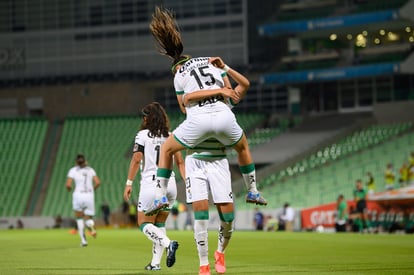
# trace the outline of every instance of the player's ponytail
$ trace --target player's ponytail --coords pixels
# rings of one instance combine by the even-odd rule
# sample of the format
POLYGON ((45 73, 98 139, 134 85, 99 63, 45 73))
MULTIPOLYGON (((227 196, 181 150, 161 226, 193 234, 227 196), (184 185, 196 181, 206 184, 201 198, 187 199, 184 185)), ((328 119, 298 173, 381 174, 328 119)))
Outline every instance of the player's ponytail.
POLYGON ((152 16, 152 20, 149 27, 152 34, 158 45, 158 50, 160 53, 169 57, 173 60, 171 69, 175 74, 175 67, 191 58, 186 55, 182 55, 183 51, 183 45, 180 32, 179 27, 172 12, 167 9, 163 9, 157 6, 152 16))

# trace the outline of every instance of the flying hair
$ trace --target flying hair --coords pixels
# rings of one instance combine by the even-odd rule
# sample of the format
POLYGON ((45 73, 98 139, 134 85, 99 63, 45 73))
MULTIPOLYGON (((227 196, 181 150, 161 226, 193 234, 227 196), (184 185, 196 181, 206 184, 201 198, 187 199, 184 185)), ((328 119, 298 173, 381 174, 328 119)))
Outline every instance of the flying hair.
POLYGON ((165 8, 161 8, 157 6, 152 16, 152 20, 149 26, 151 32, 153 36, 156 41, 158 50, 160 54, 170 57, 173 61, 171 70, 175 73, 175 66, 186 61, 191 57, 186 55, 182 55, 183 51, 183 45, 180 31, 173 12, 165 8))

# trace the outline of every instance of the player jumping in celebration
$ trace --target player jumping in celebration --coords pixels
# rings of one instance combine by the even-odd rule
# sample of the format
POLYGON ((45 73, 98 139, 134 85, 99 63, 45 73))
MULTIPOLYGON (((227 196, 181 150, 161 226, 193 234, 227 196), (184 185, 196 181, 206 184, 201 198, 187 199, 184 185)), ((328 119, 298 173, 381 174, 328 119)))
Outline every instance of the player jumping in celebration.
POLYGON ((72 204, 76 219, 78 232, 81 239, 81 246, 86 247, 88 244, 85 234, 85 224, 95 239, 97 234, 93 217, 95 214, 95 209, 94 192, 100 185, 100 180, 95 171, 92 167, 88 166, 84 155, 78 154, 76 158, 76 165, 69 170, 66 183, 66 188, 70 193, 72 190, 72 183, 75 182, 75 187, 72 196, 72 204))
POLYGON ((155 213, 169 204, 165 194, 172 165, 172 155, 176 152, 188 148, 193 148, 207 139, 214 138, 224 145, 233 147, 238 152, 238 163, 248 190, 245 202, 263 205, 267 204, 266 200, 261 196, 257 189, 255 168, 249 148, 246 136, 237 122, 234 114, 227 105, 223 96, 216 96, 212 95, 204 98, 196 103, 183 106, 183 97, 200 90, 214 90, 226 87, 231 90, 231 83, 226 73, 231 69, 227 65, 220 69, 210 63, 210 58, 206 57, 192 58, 187 55, 182 55, 183 46, 177 24, 174 17, 170 11, 156 7, 150 26, 151 31, 160 48, 161 53, 172 58, 173 62, 171 69, 174 75, 174 84, 180 108, 185 112, 187 116, 184 122, 177 127, 161 149, 160 160, 157 172, 158 192, 152 208, 147 211, 147 216, 155 213))
MULTIPOLYGON (((124 197, 125 201, 129 201, 132 191, 132 183, 139 169, 141 170, 141 175, 137 217, 138 225, 147 238, 153 242, 153 257, 151 261, 145 268, 147 270, 159 270, 162 256, 164 248, 167 248, 167 256, 166 263, 167 267, 173 266, 175 262, 175 256, 178 245, 178 241, 170 240, 166 234, 165 222, 170 212, 165 209, 152 216, 146 216, 144 213, 153 203, 155 197, 156 181, 156 173, 160 150, 169 135, 169 123, 167 115, 163 107, 158 102, 154 102, 147 105, 142 109, 143 121, 139 130, 136 136, 126 184, 124 192, 124 197)), ((167 199, 173 203, 176 199, 177 194, 176 183, 174 173, 172 173, 168 181, 167 199)), ((180 152, 174 153, 174 160, 178 167, 183 179, 185 174, 184 161, 180 152)))

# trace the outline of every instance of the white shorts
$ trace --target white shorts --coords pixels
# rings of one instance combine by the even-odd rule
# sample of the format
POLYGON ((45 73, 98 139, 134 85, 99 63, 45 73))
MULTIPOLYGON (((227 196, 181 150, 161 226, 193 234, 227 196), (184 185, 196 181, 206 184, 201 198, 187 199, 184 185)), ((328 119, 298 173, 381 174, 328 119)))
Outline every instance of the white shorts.
POLYGON ((229 109, 218 112, 205 113, 194 115, 181 123, 173 132, 175 139, 187 148, 192 148, 209 138, 215 138, 226 146, 231 146, 237 143, 241 138, 244 132, 237 122, 234 113, 229 109))
POLYGON ((85 214, 83 215, 93 216, 95 215, 94 194, 94 193, 89 192, 87 193, 73 193, 72 200, 72 202, 73 210, 77 212, 82 212, 85 214))
POLYGON ((191 156, 187 156, 185 159, 186 181, 186 199, 187 203, 203 200, 208 200, 209 196, 209 189, 211 192, 211 196, 214 203, 233 203, 233 196, 231 182, 231 176, 227 159, 213 160, 202 160, 196 159, 191 156))
MULTIPOLYGON (((137 210, 143 212, 148 209, 153 205, 155 198, 156 182, 155 180, 153 181, 145 182, 141 181, 140 184, 140 189, 139 193, 138 200, 137 210)), ((177 190, 175 177, 170 177, 168 184, 167 192, 167 196, 169 203, 170 206, 173 205, 176 199, 177 195, 177 190)))

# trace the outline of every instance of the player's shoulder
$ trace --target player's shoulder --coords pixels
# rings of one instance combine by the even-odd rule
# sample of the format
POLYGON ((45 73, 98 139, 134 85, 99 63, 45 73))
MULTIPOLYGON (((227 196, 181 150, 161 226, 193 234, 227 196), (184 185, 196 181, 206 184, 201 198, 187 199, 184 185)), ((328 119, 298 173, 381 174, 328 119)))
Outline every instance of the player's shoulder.
POLYGON ((149 131, 148 129, 141 129, 143 130, 139 130, 136 135, 136 138, 144 138, 150 136, 148 135, 149 131))
POLYGON ((74 166, 70 168, 68 172, 70 173, 73 172, 77 171, 78 166, 74 166))

